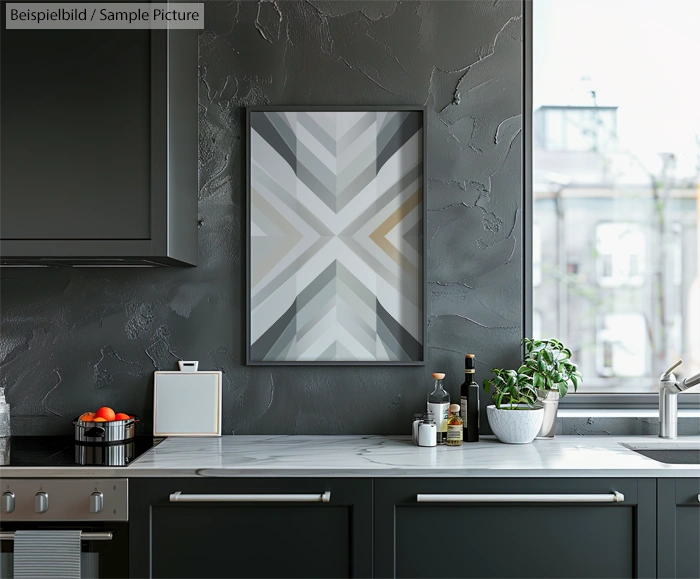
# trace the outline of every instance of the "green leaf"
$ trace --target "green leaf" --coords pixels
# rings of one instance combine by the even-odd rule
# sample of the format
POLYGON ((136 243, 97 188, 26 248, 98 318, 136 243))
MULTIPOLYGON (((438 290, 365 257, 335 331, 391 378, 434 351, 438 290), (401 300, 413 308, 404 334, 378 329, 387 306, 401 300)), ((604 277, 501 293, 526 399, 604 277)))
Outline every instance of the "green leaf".
POLYGON ((542 353, 542 357, 546 363, 550 365, 554 363, 554 359, 551 352, 548 350, 543 350, 542 353))
POLYGON ((546 382, 542 375, 539 373, 535 373, 533 376, 533 387, 536 389, 545 389, 545 386, 546 382))
POLYGON ((561 382, 559 383, 558 384, 558 388, 560 396, 561 397, 565 397, 568 392, 568 386, 566 382, 561 382))
POLYGON ((574 387, 574 389, 576 392, 579 384, 579 378, 575 374, 571 376, 571 381, 574 387))

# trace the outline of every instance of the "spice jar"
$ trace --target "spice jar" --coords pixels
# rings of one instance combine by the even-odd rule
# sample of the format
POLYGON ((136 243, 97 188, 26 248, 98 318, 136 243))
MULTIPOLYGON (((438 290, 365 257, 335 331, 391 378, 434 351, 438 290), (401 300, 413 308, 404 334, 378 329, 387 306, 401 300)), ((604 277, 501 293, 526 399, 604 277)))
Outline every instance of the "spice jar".
POLYGON ((450 407, 450 415, 447 424, 447 432, 446 445, 459 446, 463 444, 463 421, 460 415, 460 405, 456 404, 452 404, 450 407))
POLYGON ((418 445, 424 447, 435 447, 437 443, 437 426, 432 412, 426 412, 422 423, 420 424, 419 431, 418 445))
POLYGON ((415 413, 412 424, 412 443, 416 446, 418 443, 418 434, 420 425, 423 420, 423 413, 415 413))

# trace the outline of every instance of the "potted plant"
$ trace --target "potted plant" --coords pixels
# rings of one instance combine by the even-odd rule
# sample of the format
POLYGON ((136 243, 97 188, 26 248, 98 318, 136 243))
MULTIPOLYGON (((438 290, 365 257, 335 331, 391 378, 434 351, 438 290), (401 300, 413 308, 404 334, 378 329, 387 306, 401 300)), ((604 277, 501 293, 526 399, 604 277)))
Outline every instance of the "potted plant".
POLYGON ((525 358, 517 373, 526 375, 532 379, 532 385, 536 390, 544 408, 544 418, 538 438, 553 438, 556 430, 556 422, 559 400, 566 395, 571 384, 576 392, 582 378, 577 366, 571 360, 572 353, 570 349, 564 347, 562 343, 554 339, 542 340, 524 339, 525 358))
POLYGON ((492 430, 496 436, 501 442, 513 444, 531 443, 540 430, 543 421, 544 409, 539 403, 537 391, 534 386, 532 376, 509 369, 493 369, 494 378, 484 381, 484 390, 491 394, 494 404, 487 406, 487 417, 492 430))

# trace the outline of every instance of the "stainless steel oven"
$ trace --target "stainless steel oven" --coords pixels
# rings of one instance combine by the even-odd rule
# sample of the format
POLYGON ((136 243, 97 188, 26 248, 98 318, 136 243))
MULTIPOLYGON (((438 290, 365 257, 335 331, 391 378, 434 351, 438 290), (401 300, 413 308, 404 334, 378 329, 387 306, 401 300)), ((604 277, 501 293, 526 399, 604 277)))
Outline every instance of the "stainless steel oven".
POLYGON ((77 530, 81 532, 81 577, 90 578, 112 577, 124 578, 128 576, 128 479, 59 479, 51 478, 11 479, 3 478, 1 482, 0 511, 0 578, 14 578, 15 555, 14 550, 15 532, 22 530, 42 531, 49 530, 77 530))

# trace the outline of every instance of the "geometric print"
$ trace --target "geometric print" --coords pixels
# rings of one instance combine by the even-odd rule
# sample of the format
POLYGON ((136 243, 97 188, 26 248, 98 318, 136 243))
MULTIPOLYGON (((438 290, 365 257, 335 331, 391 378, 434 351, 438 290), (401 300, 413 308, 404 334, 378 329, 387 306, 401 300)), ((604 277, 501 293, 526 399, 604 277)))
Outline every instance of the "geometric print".
POLYGON ((249 237, 249 363, 422 362, 424 336, 423 279, 423 111, 276 111, 255 109, 250 112, 249 237))

